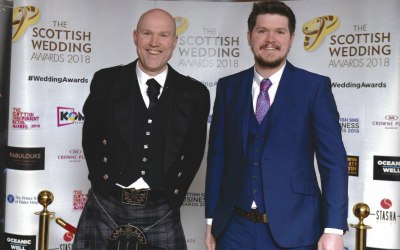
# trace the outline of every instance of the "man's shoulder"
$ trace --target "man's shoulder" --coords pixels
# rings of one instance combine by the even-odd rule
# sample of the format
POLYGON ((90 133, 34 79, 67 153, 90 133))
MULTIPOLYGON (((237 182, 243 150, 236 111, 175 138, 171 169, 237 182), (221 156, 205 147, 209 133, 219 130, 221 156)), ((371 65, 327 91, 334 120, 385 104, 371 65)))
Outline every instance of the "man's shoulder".
POLYGON ((101 69, 95 72, 95 74, 112 74, 110 75, 121 73, 125 71, 132 71, 130 70, 134 69, 134 62, 127 64, 122 64, 108 67, 104 68, 101 69))
POLYGON ((295 74, 304 78, 320 80, 326 79, 329 77, 307 69, 296 67, 289 63, 288 62, 285 70, 286 70, 294 72, 295 74))
POLYGON ((178 72, 171 67, 169 67, 169 72, 172 76, 172 77, 176 79, 176 82, 174 83, 180 84, 179 88, 182 88, 192 90, 195 92, 203 93, 207 93, 209 92, 208 89, 203 83, 196 79, 188 75, 184 75, 178 72))
POLYGON ((254 73, 254 68, 253 66, 251 67, 238 72, 225 76, 220 78, 220 80, 224 81, 228 81, 236 79, 239 79, 245 77, 253 77, 254 73))

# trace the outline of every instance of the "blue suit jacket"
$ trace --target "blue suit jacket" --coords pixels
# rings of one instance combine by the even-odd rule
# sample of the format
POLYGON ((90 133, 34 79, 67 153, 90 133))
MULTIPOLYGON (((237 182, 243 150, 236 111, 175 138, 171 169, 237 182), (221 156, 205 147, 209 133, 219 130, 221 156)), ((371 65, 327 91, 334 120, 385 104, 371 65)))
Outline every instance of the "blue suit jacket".
MULTIPOLYGON (((348 176, 346 155, 341 136, 341 129, 339 123, 339 116, 332 92, 329 78, 297 68, 287 62, 273 103, 268 113, 268 122, 261 163, 265 206, 272 234, 277 243, 283 247, 293 247, 316 244, 325 227, 347 230, 348 197, 347 193, 348 183, 348 176), (313 162, 316 155, 321 182, 321 190, 313 162)), ((217 238, 223 231, 232 213, 244 172, 249 119, 248 111, 252 96, 251 91, 254 73, 254 67, 219 80, 210 131, 206 187, 206 218, 213 218, 212 234, 217 238)))

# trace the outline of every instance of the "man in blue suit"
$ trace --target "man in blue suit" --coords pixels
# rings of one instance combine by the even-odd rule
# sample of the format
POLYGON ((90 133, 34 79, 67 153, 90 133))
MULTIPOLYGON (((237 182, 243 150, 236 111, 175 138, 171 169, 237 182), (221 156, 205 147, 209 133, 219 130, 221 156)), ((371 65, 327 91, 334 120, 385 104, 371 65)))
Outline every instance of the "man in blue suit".
POLYGON ((344 250, 342 235, 347 229, 348 197, 347 193, 348 185, 346 154, 341 135, 339 116, 331 88, 330 78, 297 68, 287 61, 287 56, 294 39, 295 16, 290 8, 282 2, 274 1, 265 1, 254 4, 253 9, 248 19, 248 42, 255 57, 255 65, 249 69, 220 79, 218 83, 210 132, 206 186, 206 212, 207 224, 205 242, 207 249, 240 250, 262 249, 271 250, 277 249, 306 250, 344 250), (318 164, 319 179, 314 166, 314 155, 318 164))

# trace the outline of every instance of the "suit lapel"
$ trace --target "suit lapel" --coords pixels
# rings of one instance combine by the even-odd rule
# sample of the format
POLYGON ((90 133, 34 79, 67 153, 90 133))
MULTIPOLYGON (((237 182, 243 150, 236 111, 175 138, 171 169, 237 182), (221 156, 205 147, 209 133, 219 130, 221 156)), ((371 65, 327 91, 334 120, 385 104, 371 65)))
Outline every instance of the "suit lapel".
POLYGON ((280 114, 282 113, 282 110, 287 103, 288 98, 292 84, 295 84, 295 75, 294 73, 295 69, 293 65, 287 62, 279 84, 279 86, 276 94, 275 99, 270 109, 267 114, 267 129, 266 136, 267 138, 280 114))
POLYGON ((136 61, 123 67, 114 84, 111 95, 113 99, 112 102, 114 104, 113 109, 114 114, 118 129, 120 130, 121 137, 125 142, 130 152, 134 151, 133 150, 133 140, 134 142, 133 133, 134 120, 135 115, 134 100, 135 91, 140 91, 136 74, 136 61))
POLYGON ((166 86, 168 89, 170 97, 168 118, 168 122, 166 128, 166 140, 165 144, 164 167, 164 172, 167 172, 180 152, 187 131, 192 108, 191 95, 186 86, 183 77, 179 75, 176 71, 169 67, 166 82, 166 86))
POLYGON ((239 79, 238 85, 241 87, 237 88, 242 94, 237 96, 241 96, 241 100, 238 100, 238 105, 241 105, 242 109, 241 115, 242 125, 242 136, 243 150, 243 154, 245 154, 246 150, 248 135, 249 118, 250 118, 249 114, 249 110, 251 113, 253 109, 252 104, 252 86, 254 75, 254 67, 251 67, 251 68, 244 72, 243 77, 239 79))

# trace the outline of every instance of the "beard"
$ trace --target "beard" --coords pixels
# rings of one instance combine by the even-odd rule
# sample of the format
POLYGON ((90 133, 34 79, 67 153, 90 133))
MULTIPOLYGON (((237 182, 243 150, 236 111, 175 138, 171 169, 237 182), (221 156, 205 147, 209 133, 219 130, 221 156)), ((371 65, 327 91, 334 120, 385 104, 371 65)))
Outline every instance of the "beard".
POLYGON ((286 59, 287 58, 278 58, 272 61, 267 61, 262 58, 263 57, 257 56, 255 55, 254 57, 256 64, 260 65, 261 67, 268 68, 275 68, 282 64, 286 59))

